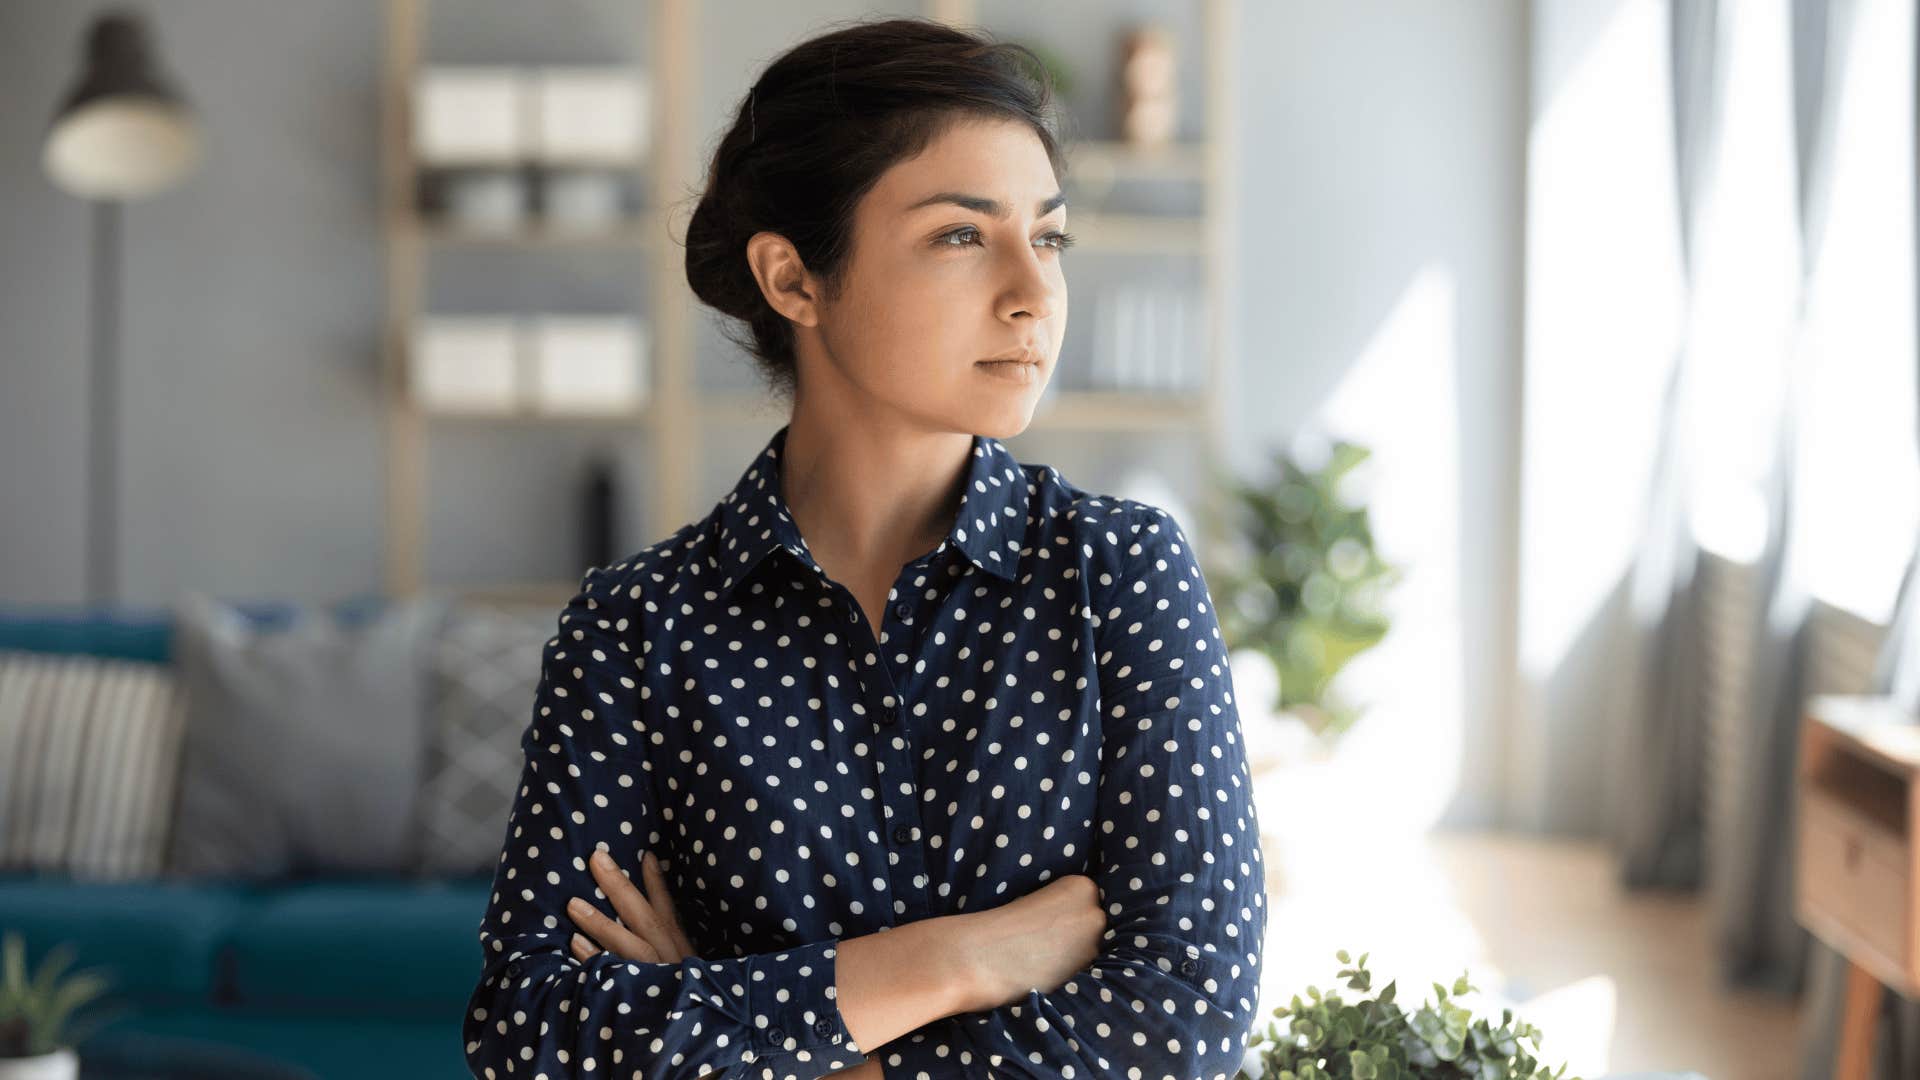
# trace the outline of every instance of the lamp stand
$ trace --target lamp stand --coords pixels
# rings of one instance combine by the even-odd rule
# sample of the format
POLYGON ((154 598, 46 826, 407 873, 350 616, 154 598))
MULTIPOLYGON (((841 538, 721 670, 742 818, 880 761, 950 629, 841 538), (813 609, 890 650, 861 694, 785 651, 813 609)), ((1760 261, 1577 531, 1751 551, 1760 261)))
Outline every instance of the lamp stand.
POLYGON ((118 528, 119 345, 121 202, 114 199, 92 200, 91 291, 89 302, 91 394, 89 426, 89 450, 88 593, 89 604, 98 606, 118 600, 117 536, 118 528))

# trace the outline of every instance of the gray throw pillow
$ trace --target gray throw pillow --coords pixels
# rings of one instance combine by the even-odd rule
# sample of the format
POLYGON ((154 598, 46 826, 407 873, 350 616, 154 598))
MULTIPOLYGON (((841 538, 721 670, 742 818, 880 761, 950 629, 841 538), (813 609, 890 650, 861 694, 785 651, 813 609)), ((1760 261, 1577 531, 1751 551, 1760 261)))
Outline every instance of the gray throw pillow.
POLYGON ((167 865, 167 876, 260 879, 340 873, 409 874, 416 859, 418 793, 426 744, 424 659, 445 609, 445 601, 427 597, 400 599, 350 625, 319 609, 300 609, 290 625, 269 627, 205 593, 188 591, 176 608, 175 660, 188 707, 177 806, 167 865))
POLYGON ((558 633, 558 607, 551 603, 492 603, 469 599, 451 610, 429 656, 429 745, 423 793, 420 874, 433 877, 485 874, 496 868, 523 765, 522 738, 532 719, 546 642, 558 633))

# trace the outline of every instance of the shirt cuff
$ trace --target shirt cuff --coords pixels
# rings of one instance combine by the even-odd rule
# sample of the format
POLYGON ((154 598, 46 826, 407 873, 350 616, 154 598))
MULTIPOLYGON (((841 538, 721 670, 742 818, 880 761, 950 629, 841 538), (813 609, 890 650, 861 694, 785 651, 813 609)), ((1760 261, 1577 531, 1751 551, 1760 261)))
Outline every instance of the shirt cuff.
POLYGON ((830 1047, 832 1055, 842 1059, 864 1054, 847 1030, 836 1000, 836 960, 838 939, 830 939, 764 955, 750 966, 748 998, 754 1031, 753 1045, 757 1058, 784 1055, 805 1055, 830 1047))

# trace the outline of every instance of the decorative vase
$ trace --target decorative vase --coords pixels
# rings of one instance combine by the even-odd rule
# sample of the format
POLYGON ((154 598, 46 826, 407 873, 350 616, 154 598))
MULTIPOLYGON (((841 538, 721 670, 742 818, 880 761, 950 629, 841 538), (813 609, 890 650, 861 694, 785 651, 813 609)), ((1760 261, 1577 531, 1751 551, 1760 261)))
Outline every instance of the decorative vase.
POLYGON ((79 1073, 79 1057, 72 1047, 62 1047, 50 1052, 27 1057, 0 1058, 0 1080, 76 1080, 79 1073))

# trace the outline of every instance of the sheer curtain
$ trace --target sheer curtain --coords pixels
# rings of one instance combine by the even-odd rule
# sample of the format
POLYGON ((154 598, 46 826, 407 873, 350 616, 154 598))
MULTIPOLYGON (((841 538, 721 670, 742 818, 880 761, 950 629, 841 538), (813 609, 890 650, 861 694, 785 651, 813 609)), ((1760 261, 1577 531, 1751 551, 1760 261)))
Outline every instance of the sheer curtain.
MULTIPOLYGON (((1704 881, 1725 985, 1801 993, 1812 981, 1803 1075, 1829 1076, 1845 972, 1843 959, 1807 934, 1794 917, 1794 769, 1816 607, 1824 605, 1891 628, 1876 665, 1875 684, 1920 709, 1920 385, 1915 159, 1916 54, 1920 47, 1914 0, 1669 0, 1675 183, 1685 266, 1684 332, 1661 412, 1660 453, 1632 583, 1643 668, 1619 783, 1629 790, 1611 825, 1623 882, 1632 887, 1692 887, 1704 881), (1750 675, 1724 762, 1709 757, 1702 697, 1700 556, 1705 553, 1750 570, 1759 600, 1742 669, 1750 675)), ((1920 1077, 1920 1004, 1885 995, 1874 1080, 1920 1077)))
POLYGON ((1626 798, 1618 805, 1611 832, 1628 887, 1690 888, 1698 884, 1702 873, 1704 732, 1699 721, 1698 554, 1688 516, 1701 350, 1703 285, 1717 248, 1702 249, 1709 219, 1705 212, 1716 164, 1724 74, 1717 0, 1670 0, 1668 27, 1675 201, 1685 299, 1676 356, 1662 396, 1657 450, 1650 482, 1645 535, 1632 566, 1631 606, 1642 649, 1639 707, 1626 716, 1625 772, 1643 797, 1626 798))

